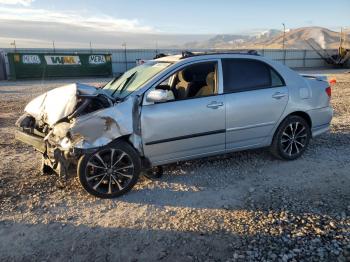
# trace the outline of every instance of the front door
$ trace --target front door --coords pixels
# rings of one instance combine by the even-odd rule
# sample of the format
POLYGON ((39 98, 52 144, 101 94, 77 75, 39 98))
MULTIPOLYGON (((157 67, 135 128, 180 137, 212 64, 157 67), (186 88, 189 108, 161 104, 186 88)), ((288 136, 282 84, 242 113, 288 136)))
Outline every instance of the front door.
POLYGON ((170 101, 162 103, 156 103, 143 105, 141 115, 141 128, 144 152, 153 165, 162 164, 199 156, 203 156, 225 151, 225 110, 224 97, 218 94, 218 76, 217 61, 210 63, 207 68, 201 64, 199 68, 191 65, 191 68, 184 68, 172 75, 169 79, 174 79, 175 83, 169 84, 169 89, 174 91, 175 98, 170 101), (186 77, 178 77, 179 73, 183 75, 186 73, 186 77), (181 96, 177 94, 177 90, 181 90, 181 96), (183 94, 188 94, 185 98, 183 94), (198 72, 198 68, 202 69, 198 72))

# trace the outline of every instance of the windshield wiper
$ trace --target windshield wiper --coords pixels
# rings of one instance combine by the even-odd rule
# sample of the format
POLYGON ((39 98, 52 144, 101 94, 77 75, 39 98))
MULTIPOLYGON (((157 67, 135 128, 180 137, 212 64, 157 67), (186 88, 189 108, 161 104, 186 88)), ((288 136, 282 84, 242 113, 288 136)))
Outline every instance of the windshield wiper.
POLYGON ((103 86, 103 89, 107 84, 111 85, 115 83, 122 75, 117 77, 116 77, 113 79, 108 83, 103 86))
POLYGON ((112 92, 111 96, 113 96, 116 92, 117 91, 118 91, 122 84, 123 83, 119 84, 117 88, 112 92))
POLYGON ((117 87, 113 92, 111 95, 112 97, 116 92, 117 91, 118 91, 120 87, 119 95, 120 94, 125 90, 125 89, 129 83, 131 79, 135 76, 137 72, 135 72, 129 76, 126 80, 122 86, 122 84, 117 87))

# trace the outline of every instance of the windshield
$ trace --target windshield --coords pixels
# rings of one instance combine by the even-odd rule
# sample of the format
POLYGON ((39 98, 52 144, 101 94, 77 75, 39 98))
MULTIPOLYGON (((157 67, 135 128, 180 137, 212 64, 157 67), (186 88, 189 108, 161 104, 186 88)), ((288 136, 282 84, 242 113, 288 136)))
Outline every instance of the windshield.
POLYGON ((131 69, 126 72, 118 79, 114 79, 108 83, 103 89, 108 93, 114 97, 119 98, 124 98, 140 88, 145 83, 159 73, 167 68, 172 63, 164 62, 150 61, 146 63, 131 69))

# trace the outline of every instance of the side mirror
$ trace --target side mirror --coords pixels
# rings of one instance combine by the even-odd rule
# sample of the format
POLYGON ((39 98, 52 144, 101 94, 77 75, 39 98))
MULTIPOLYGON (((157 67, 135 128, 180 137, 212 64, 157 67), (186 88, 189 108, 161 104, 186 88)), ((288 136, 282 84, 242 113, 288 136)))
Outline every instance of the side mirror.
POLYGON ((147 94, 146 99, 147 102, 151 102, 155 103, 164 102, 168 101, 168 91, 160 89, 156 89, 151 91, 147 94))

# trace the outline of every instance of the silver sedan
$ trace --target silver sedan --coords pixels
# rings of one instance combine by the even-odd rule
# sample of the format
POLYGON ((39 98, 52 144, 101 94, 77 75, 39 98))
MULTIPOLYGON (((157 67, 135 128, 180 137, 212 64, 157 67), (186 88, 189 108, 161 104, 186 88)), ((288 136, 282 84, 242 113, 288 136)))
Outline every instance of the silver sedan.
POLYGON ((32 100, 25 109, 25 113, 17 122, 18 130, 16 134, 17 139, 32 145, 43 154, 43 172, 55 171, 62 179, 66 176, 69 166, 77 163, 77 174, 84 189, 95 196, 107 198, 119 196, 127 192, 135 185, 141 172, 145 172, 149 176, 161 174, 161 166, 169 163, 254 148, 269 147, 273 155, 283 160, 293 160, 301 156, 307 148, 309 140, 329 130, 333 112, 330 104, 331 88, 326 78, 321 76, 302 76, 282 64, 252 53, 183 53, 182 55, 168 56, 149 61, 124 73, 121 77, 112 80, 101 89, 80 84, 73 84, 52 90, 32 100))

